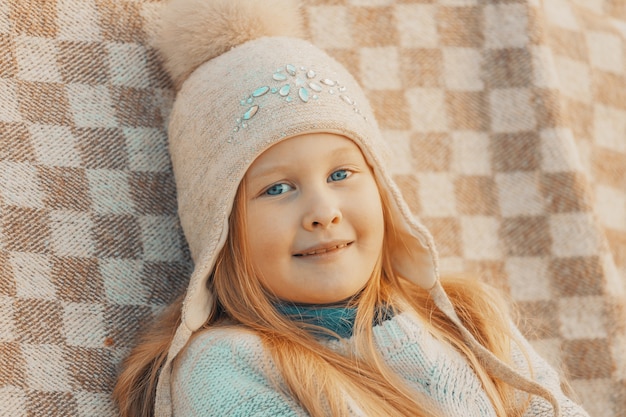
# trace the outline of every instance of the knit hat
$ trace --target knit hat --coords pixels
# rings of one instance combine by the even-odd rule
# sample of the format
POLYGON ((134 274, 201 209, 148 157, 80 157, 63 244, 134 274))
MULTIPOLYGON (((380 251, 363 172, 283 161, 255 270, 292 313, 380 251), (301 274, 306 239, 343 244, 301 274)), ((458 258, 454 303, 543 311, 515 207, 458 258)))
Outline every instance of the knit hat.
MULTIPOLYGON (((194 268, 183 304, 182 320, 170 348, 167 361, 160 373, 154 414, 158 417, 171 415, 170 381, 171 363, 191 337, 207 320, 214 304, 214 298, 207 286, 207 281, 228 234, 228 221, 238 187, 248 168, 259 155, 276 143, 306 133, 323 132, 346 136, 357 145, 372 168, 381 192, 387 195, 396 232, 392 264, 399 274, 430 291, 436 303, 461 330, 468 343, 491 372, 506 380, 522 378, 478 343, 461 323, 438 280, 436 251, 430 233, 412 215, 385 166, 386 146, 364 93, 348 71, 325 53, 308 42, 297 38, 301 31, 302 23, 296 0, 172 0, 163 8, 160 32, 156 42, 166 69, 179 89, 172 110, 168 129, 171 158, 176 182, 180 221, 194 262, 194 268)), ((523 380, 522 389, 547 397, 551 395, 531 381, 523 380)))

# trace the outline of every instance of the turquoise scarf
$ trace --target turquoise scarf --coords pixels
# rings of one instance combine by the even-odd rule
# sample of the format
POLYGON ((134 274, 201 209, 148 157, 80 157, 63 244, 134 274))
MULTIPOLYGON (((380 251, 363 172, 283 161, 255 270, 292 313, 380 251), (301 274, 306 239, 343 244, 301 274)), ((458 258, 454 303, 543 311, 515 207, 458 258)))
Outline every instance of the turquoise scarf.
MULTIPOLYGON (((292 320, 318 326, 329 330, 335 333, 341 338, 348 338, 352 336, 357 312, 356 308, 340 306, 306 305, 279 303, 275 305, 278 311, 292 320)), ((387 307, 379 307, 376 312, 373 325, 377 325, 388 319, 392 318, 394 314, 392 309, 387 307)), ((319 331, 313 331, 316 336, 329 339, 336 339, 327 333, 319 331)))

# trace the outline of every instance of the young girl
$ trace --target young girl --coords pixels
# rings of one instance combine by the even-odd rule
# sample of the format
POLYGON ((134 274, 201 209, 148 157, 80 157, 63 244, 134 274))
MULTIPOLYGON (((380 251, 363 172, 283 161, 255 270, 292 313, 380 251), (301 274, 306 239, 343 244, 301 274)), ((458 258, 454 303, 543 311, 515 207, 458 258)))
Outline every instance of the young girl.
POLYGON ((114 393, 123 416, 479 416, 586 416, 585 412, 562 393, 556 372, 541 359, 515 328, 499 295, 477 282, 460 279, 443 282, 438 278, 436 253, 430 234, 411 214, 386 169, 384 143, 365 96, 353 78, 341 65, 307 42, 294 38, 302 25, 294 0, 172 0, 164 10, 158 47, 179 90, 169 123, 170 148, 177 185, 180 218, 195 265, 185 297, 172 305, 127 358, 114 393))

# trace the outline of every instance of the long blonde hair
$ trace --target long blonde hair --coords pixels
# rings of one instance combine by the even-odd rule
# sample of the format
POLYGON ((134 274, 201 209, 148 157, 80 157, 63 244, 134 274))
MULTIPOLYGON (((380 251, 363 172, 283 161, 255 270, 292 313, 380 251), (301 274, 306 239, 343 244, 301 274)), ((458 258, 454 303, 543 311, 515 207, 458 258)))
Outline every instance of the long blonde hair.
MULTIPOLYGON (((239 188, 229 223, 230 231, 226 244, 219 255, 209 284, 218 301, 204 328, 235 323, 256 333, 281 373, 287 391, 312 417, 349 415, 346 397, 352 399, 366 415, 423 416, 438 416, 437 407, 429 399, 409 388, 404 381, 387 366, 374 345, 372 324, 377 306, 414 310, 435 336, 450 344, 464 355, 478 376, 499 417, 522 416, 525 406, 517 403, 511 386, 488 375, 473 352, 466 346, 457 328, 434 304, 427 291, 394 273, 390 260, 388 245, 384 241, 381 255, 366 287, 350 302, 357 310, 354 332, 354 351, 344 356, 316 340, 309 325, 291 320, 277 311, 274 306, 275 300, 265 289, 256 275, 245 244, 245 187, 243 181, 239 188)), ((122 417, 152 417, 158 373, 166 358, 171 339, 181 320, 182 298, 178 298, 165 312, 141 340, 125 361, 113 393, 122 417)), ((510 363, 511 336, 508 306, 498 292, 477 281, 464 278, 449 278, 441 282, 462 321, 479 342, 505 362, 510 363)), ((386 196, 381 192, 386 236, 394 232, 386 196)))

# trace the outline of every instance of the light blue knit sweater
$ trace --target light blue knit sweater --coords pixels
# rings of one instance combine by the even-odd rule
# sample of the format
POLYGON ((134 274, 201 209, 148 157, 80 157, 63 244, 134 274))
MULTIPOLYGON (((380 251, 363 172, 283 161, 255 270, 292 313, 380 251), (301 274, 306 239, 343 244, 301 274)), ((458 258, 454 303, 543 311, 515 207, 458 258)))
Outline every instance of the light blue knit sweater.
MULTIPOLYGON (((237 328, 214 328, 197 335, 176 362, 174 370, 172 389, 174 417, 201 417, 218 416, 241 417, 276 417, 307 416, 306 412, 291 398, 279 392, 275 387, 275 381, 281 381, 279 374, 257 336, 237 328)), ((411 387, 428 396, 441 406, 442 411, 446 416, 485 417, 495 416, 495 412, 476 375, 462 355, 451 347, 435 339, 425 328, 418 318, 409 313, 402 313, 374 327, 375 342, 388 365, 406 380, 411 387)), ((559 399, 564 417, 589 417, 586 413, 562 393, 557 373, 522 339, 523 346, 529 356, 535 380, 550 389, 559 399)), ((525 416, 549 417, 553 415, 551 405, 542 398, 533 397, 525 416)), ((517 349, 513 349, 513 358, 521 374, 529 376, 528 366, 524 355, 517 349)), ((351 339, 343 339, 348 342, 326 341, 333 348, 339 350, 350 348, 351 339)), ((355 416, 361 415, 357 410, 353 410, 355 416)))

